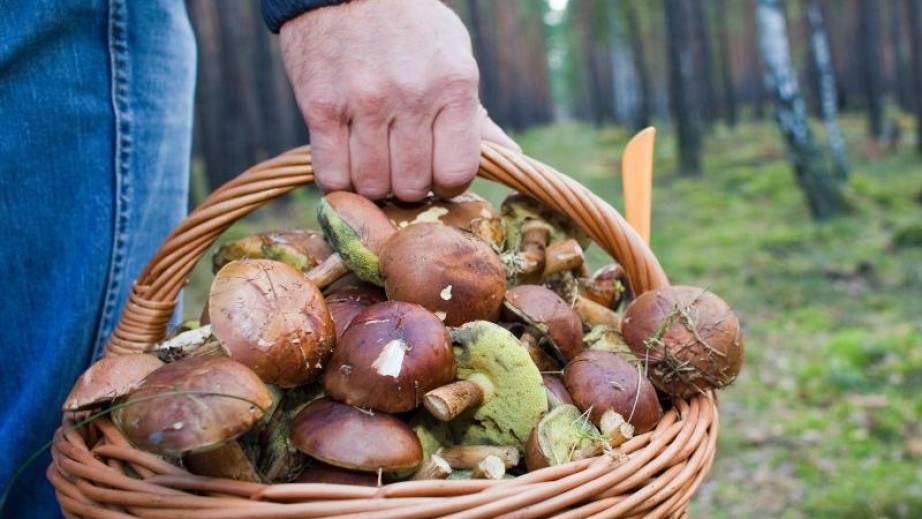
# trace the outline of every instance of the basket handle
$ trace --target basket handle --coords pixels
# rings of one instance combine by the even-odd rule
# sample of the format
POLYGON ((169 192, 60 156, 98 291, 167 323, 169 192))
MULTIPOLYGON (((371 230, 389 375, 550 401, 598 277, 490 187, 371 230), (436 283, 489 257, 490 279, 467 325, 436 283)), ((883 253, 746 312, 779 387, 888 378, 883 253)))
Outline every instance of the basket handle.
MULTIPOLYGON (((302 146, 256 165, 214 191, 169 234, 136 281, 119 321, 106 346, 106 355, 136 353, 163 339, 172 316, 180 290, 187 284, 189 274, 221 234, 239 219, 268 202, 298 187, 311 183, 314 179, 309 146, 302 146)), ((657 259, 644 241, 611 206, 577 182, 542 163, 510 149, 485 142, 481 146, 481 160, 478 175, 526 194, 569 216, 601 247, 621 264, 633 289, 638 293, 668 285, 668 281, 657 259)))

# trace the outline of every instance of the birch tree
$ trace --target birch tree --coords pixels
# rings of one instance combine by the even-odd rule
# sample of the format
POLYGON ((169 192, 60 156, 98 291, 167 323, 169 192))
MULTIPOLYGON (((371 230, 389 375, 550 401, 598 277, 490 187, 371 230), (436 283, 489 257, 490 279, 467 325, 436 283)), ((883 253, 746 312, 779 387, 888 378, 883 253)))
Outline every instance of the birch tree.
POLYGON ((819 0, 809 0, 806 13, 808 24, 810 28, 810 48, 818 82, 818 94, 820 110, 824 123, 836 175, 842 179, 847 178, 848 172, 844 142, 838 122, 836 82, 822 10, 819 0))
POLYGON ((766 73, 765 78, 766 86, 774 100, 776 119, 785 140, 787 152, 799 186, 804 194, 812 217, 819 220, 836 216, 844 210, 840 181, 824 163, 823 156, 816 147, 807 119, 806 107, 801 94, 792 62, 785 19, 779 0, 758 0, 756 13, 759 30, 759 43, 766 73))

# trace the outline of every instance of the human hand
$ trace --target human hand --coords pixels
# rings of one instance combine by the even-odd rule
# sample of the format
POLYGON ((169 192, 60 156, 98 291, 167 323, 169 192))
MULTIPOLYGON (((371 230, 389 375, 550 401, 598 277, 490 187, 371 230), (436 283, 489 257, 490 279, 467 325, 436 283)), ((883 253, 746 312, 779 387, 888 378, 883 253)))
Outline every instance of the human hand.
POLYGON ((309 126, 316 182, 323 191, 352 190, 373 200, 391 194, 404 201, 417 201, 432 191, 443 198, 460 194, 470 185, 479 163, 481 138, 513 148, 519 148, 485 113, 478 98, 479 72, 472 53, 470 38, 461 20, 438 0, 359 0, 313 10, 285 23, 279 32, 282 55, 300 108, 309 126))

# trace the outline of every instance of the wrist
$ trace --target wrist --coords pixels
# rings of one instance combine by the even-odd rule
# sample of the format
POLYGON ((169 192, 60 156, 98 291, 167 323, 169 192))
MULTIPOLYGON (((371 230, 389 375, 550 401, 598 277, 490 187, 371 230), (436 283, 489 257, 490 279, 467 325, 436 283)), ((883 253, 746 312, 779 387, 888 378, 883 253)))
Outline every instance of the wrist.
POLYGON ((350 0, 261 0, 261 10, 264 21, 271 32, 278 33, 282 25, 288 21, 304 13, 318 8, 340 4, 348 2, 350 0))

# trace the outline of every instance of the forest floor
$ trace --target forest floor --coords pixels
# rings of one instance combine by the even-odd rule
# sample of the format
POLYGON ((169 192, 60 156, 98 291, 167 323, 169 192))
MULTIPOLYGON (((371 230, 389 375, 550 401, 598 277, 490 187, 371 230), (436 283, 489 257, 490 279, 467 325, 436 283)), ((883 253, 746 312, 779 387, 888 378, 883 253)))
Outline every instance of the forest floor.
MULTIPOLYGON (((718 126, 706 137, 702 175, 692 178, 677 175, 674 141, 662 131, 656 149, 652 248, 673 283, 708 287, 732 305, 743 322, 747 351, 743 372, 735 384, 721 392, 719 447, 713 469, 691 504, 693 518, 922 518, 922 156, 914 151, 909 121, 903 121, 903 141, 889 154, 866 142, 863 118, 847 116, 842 120, 852 174, 847 183, 848 215, 822 223, 812 222, 785 156, 781 137, 770 121, 743 123, 732 131, 718 126)), ((623 129, 599 129, 567 122, 515 135, 527 153, 576 178, 618 209, 622 209, 618 159, 630 135, 623 129)), ((231 229, 222 239, 231 239, 258 230, 313 224, 314 190, 299 190, 283 203, 259 211, 231 229)), ((204 261, 194 274, 187 295, 187 315, 197 316, 207 291, 209 268, 204 261)), ((473 189, 498 203, 506 190, 478 180, 473 189)), ((605 261, 595 246, 594 263, 605 261)))

